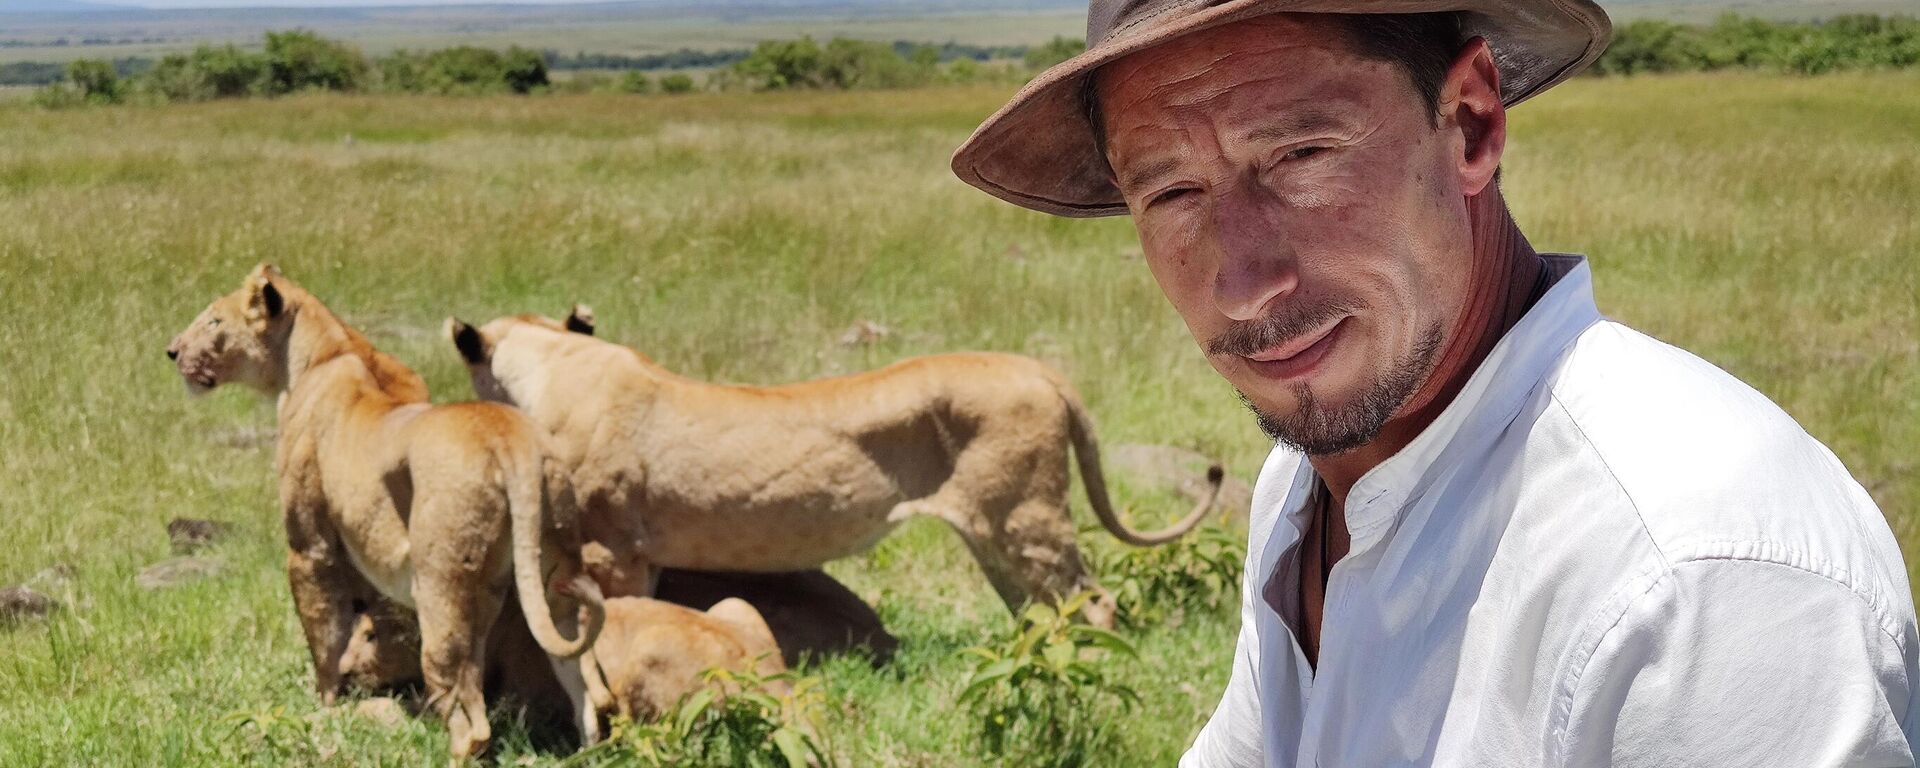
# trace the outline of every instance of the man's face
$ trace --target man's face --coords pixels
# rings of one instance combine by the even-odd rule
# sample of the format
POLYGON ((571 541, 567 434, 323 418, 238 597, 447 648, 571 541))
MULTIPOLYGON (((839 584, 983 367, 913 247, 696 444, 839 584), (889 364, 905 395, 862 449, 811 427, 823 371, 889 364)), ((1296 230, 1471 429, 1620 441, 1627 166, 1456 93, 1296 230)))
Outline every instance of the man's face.
POLYGON ((1235 386, 1272 436, 1317 455, 1336 454, 1366 443, 1420 391, 1468 302, 1467 259, 1471 243, 1459 164, 1465 138, 1449 121, 1439 121, 1399 65, 1356 56, 1340 29, 1319 17, 1285 14, 1251 19, 1186 36, 1103 67, 1095 85, 1106 129, 1108 157, 1137 228, 1150 269, 1214 367, 1235 386))

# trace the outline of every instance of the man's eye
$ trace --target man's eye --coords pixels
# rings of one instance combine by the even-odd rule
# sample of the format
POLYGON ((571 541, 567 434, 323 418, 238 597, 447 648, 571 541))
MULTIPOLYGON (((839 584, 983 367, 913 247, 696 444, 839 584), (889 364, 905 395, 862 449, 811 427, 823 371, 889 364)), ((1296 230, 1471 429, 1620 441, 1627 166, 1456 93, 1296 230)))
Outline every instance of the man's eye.
POLYGON ((1282 160, 1287 161, 1304 159, 1323 152, 1329 148, 1322 146, 1309 146, 1295 149, 1283 155, 1282 160))
POLYGON ((1150 204, 1158 204, 1171 202, 1185 196, 1190 193, 1196 191, 1192 188, 1180 187, 1167 190, 1157 195, 1150 200, 1150 204))

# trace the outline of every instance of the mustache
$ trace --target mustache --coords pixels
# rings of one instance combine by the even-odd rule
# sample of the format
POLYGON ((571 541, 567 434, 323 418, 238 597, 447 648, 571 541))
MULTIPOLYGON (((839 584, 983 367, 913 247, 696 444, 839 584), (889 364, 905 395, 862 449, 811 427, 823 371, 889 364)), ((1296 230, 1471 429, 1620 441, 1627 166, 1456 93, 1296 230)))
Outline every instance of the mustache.
POLYGON ((1211 355, 1231 355, 1249 356, 1296 339, 1354 311, 1353 305, 1342 301, 1328 300, 1310 304, 1298 304, 1285 307, 1268 315, 1248 321, 1239 321, 1209 341, 1205 349, 1211 355))

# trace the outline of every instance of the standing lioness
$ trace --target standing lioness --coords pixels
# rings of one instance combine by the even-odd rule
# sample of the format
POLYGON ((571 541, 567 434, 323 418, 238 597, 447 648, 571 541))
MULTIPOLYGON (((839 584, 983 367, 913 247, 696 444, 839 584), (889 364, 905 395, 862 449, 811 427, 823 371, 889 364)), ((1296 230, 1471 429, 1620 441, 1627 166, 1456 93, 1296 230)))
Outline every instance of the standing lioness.
MULTIPOLYGON (((1211 471, 1212 494, 1179 522, 1160 532, 1138 533, 1119 521, 1108 500, 1091 423, 1072 385, 1037 360, 1006 354, 952 354, 917 358, 866 373, 775 387, 722 386, 676 376, 632 350, 591 337, 592 320, 579 307, 565 323, 530 315, 496 319, 478 330, 453 319, 449 326, 481 397, 516 404, 554 435, 553 448, 577 492, 590 551, 607 556, 589 565, 612 594, 646 594, 649 566, 744 571, 804 570, 867 549, 912 514, 945 519, 961 536, 1009 608, 1097 588, 1084 569, 1066 501, 1069 447, 1076 453, 1089 500, 1102 525, 1122 540, 1141 546, 1169 542, 1194 527, 1211 508, 1222 479, 1218 466, 1211 471)), ((1103 599, 1089 609, 1088 620, 1109 625, 1112 607, 1103 599)))
MULTIPOLYGON (((588 650, 603 620, 597 587, 579 572, 577 532, 566 519, 542 519, 550 500, 546 461, 541 430, 512 408, 489 402, 431 407, 420 379, 337 318, 315 298, 266 264, 252 270, 238 290, 215 300, 166 350, 192 391, 199 393, 233 382, 278 396, 277 470, 289 547, 288 567, 293 596, 313 658, 318 692, 330 704, 341 688, 340 661, 358 616, 352 603, 371 589, 419 613, 421 661, 431 704, 447 721, 453 755, 464 757, 484 748, 491 736, 481 689, 487 634, 503 605, 509 580, 516 587, 529 627, 543 649, 564 660, 588 650), (583 602, 584 626, 568 641, 552 617, 545 573, 558 588, 583 602)), ((595 720, 577 662, 555 660, 555 669, 573 697, 585 738, 595 736, 595 720)), ((573 628, 570 614, 560 624, 573 628)))

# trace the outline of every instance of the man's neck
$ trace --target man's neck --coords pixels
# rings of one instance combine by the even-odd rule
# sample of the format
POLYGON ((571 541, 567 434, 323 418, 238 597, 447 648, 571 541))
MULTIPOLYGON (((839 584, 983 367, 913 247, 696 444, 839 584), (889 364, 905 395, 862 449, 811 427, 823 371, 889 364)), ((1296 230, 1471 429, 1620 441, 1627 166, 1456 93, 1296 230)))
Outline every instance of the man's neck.
POLYGON ((1466 201, 1471 224, 1470 285, 1465 312, 1449 334, 1431 375, 1373 441, 1353 450, 1335 455, 1311 457, 1310 462, 1332 496, 1334 510, 1343 509, 1348 491, 1365 473, 1397 453, 1427 428, 1457 395, 1504 334, 1516 324, 1538 297, 1536 291, 1546 266, 1514 223, 1496 186, 1466 201))

